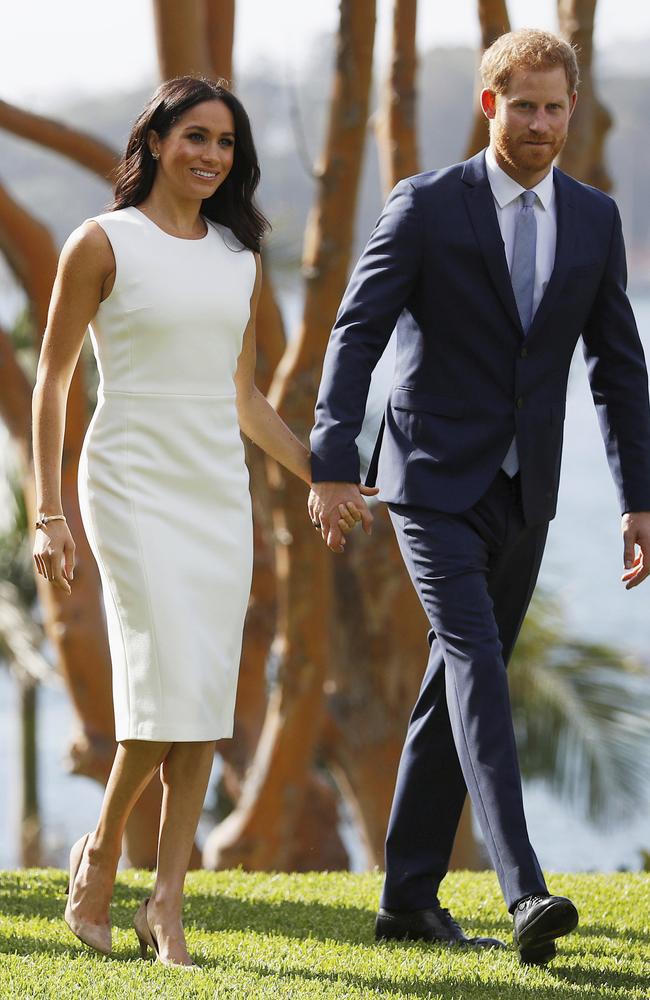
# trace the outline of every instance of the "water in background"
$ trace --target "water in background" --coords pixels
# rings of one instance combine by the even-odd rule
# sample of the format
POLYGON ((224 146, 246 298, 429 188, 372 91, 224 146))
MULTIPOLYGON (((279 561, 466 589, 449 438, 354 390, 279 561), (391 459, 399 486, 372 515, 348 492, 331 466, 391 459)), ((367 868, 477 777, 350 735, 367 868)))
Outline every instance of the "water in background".
MULTIPOLYGON (((558 515, 552 525, 540 583, 554 593, 565 611, 568 624, 581 639, 601 640, 649 660, 650 620, 650 581, 633 592, 626 592, 618 580, 623 569, 619 514, 580 352, 574 360, 569 389, 563 467, 558 515)), ((650 788, 641 802, 636 816, 617 828, 600 831, 580 821, 553 799, 543 785, 536 783, 524 788, 529 830, 543 868, 558 871, 638 869, 641 849, 650 849, 650 788)), ((95 823, 102 792, 94 781, 67 775, 62 764, 74 722, 66 694, 46 688, 40 692, 39 763, 46 860, 53 864, 64 864, 68 846, 95 823)), ((12 679, 0 669, 0 784, 5 791, 5 805, 0 822, 0 869, 17 865, 17 763, 19 744, 16 695, 12 679)), ((370 441, 389 377, 386 360, 375 381, 374 402, 369 403, 369 424, 365 436, 370 441)), ((650 360, 650 297, 634 299, 635 310, 647 355, 650 360)), ((294 301, 287 311, 289 318, 297 313, 294 301)))

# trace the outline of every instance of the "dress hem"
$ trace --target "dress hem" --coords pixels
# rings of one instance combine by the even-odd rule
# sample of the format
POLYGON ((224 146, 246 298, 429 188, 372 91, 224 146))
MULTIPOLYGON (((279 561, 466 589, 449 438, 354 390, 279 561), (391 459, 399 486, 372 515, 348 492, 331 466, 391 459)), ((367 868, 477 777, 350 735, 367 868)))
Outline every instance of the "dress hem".
POLYGON ((130 740, 148 742, 208 742, 221 739, 232 738, 234 726, 230 726, 226 731, 221 731, 216 734, 213 729, 209 732, 196 730, 190 733, 186 729, 179 733, 165 729, 158 730, 147 726, 146 734, 142 732, 128 733, 124 734, 120 733, 116 734, 116 742, 122 742, 130 740))

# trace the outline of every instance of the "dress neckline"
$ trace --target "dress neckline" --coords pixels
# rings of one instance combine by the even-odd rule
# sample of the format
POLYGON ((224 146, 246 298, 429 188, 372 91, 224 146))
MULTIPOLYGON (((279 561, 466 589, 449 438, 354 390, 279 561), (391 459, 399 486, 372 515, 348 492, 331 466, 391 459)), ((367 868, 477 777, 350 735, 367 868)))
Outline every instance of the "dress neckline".
POLYGON ((202 215, 201 217, 206 225, 206 231, 204 235, 200 237, 186 237, 176 236, 167 232, 150 218, 136 206, 128 206, 131 208, 148 223, 163 235, 171 239, 178 240, 184 242, 201 242, 209 237, 210 229, 210 224, 202 215))

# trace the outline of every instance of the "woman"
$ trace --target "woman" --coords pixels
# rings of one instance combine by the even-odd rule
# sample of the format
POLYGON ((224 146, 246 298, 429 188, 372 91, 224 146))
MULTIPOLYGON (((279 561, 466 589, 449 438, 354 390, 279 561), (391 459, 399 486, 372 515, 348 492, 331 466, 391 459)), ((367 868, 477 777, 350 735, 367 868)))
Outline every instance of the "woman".
MULTIPOLYGON (((191 967, 181 920, 183 884, 211 768, 215 740, 231 735, 243 625, 250 587, 252 556, 251 506, 240 430, 302 480, 310 482, 308 453, 254 386, 254 320, 261 282, 259 248, 267 223, 252 201, 260 173, 248 119, 240 102, 222 85, 185 76, 162 84, 135 123, 117 177, 113 209, 79 226, 62 249, 34 392, 34 446, 39 517, 33 554, 38 571, 53 585, 70 594, 75 546, 61 509, 60 474, 66 401, 71 378, 89 323, 100 375, 97 407, 86 436, 78 478, 83 522, 101 574, 111 653, 117 750, 96 829, 71 848, 66 922, 81 941, 106 954, 111 950, 110 902, 125 824, 135 802, 159 768, 163 789, 155 887, 133 920, 144 956, 150 946, 164 964, 191 967)), ((341 523, 348 531, 359 515, 341 511, 341 523)))

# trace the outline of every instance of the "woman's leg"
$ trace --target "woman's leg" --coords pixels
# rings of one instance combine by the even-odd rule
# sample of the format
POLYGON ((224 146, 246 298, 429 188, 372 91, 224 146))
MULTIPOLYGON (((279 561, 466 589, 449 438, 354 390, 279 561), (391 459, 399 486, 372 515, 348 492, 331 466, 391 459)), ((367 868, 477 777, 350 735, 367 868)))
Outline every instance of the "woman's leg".
POLYGON ((156 939, 162 960, 186 965, 191 961, 186 949, 182 923, 183 887, 214 757, 215 741, 210 742, 174 743, 162 764, 161 772, 163 792, 156 881, 147 910, 147 919, 156 939))
POLYGON ((118 745, 103 800, 97 828, 90 835, 75 882, 71 904, 77 918, 91 923, 102 924, 109 922, 109 906, 119 860, 124 829, 131 810, 172 747, 172 743, 129 740, 118 745))

